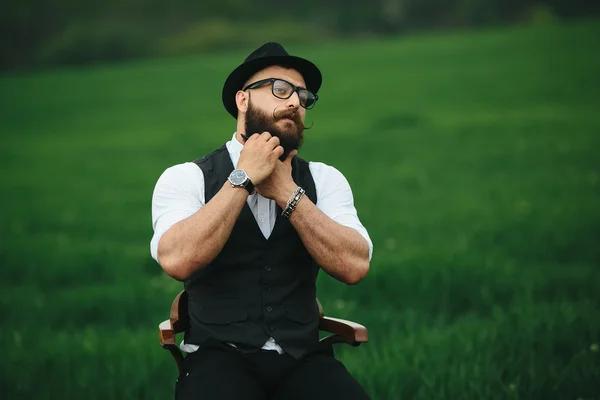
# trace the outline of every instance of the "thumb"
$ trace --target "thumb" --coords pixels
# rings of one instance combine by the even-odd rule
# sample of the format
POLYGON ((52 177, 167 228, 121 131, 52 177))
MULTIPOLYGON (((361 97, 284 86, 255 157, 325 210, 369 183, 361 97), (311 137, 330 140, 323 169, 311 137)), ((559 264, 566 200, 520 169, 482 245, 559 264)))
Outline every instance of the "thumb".
POLYGON ((288 166, 291 166, 291 162, 294 156, 298 154, 298 151, 296 150, 292 150, 288 155, 284 161, 283 163, 288 166))

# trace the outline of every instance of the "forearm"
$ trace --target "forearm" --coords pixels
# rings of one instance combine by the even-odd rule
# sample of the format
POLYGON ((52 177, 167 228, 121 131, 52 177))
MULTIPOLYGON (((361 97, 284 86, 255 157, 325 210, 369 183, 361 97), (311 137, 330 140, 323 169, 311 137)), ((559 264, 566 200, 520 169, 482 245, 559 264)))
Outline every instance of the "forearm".
POLYGON ((158 244, 158 261, 167 274, 178 280, 185 280, 194 272, 209 265, 219 253, 228 239, 235 223, 248 197, 248 192, 242 188, 234 188, 227 181, 219 192, 204 206, 191 216, 175 224, 164 233, 158 244))
MULTIPOLYGON (((330 275, 339 280, 349 284, 355 284, 364 278, 369 269, 369 247, 366 240, 355 230, 337 223, 322 212, 304 195, 290 217, 290 221, 298 233, 303 243, 315 261, 330 275)), ((284 209, 286 204, 282 202, 278 204, 284 209)))

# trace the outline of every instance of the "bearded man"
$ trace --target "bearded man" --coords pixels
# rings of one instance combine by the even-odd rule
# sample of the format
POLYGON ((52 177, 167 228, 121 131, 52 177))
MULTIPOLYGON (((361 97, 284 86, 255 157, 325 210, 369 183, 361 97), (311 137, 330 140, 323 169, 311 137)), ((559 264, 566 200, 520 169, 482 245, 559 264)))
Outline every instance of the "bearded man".
POLYGON ((159 177, 152 199, 153 235, 150 252, 167 274, 183 283, 188 296, 189 325, 180 348, 188 353, 176 386, 177 399, 368 399, 363 388, 334 356, 332 349, 319 344, 319 317, 316 299, 316 278, 320 269, 342 282, 353 285, 362 280, 368 272, 373 246, 368 234, 358 218, 349 184, 337 168, 318 162, 308 162, 296 156, 302 144, 306 111, 314 107, 322 80, 321 72, 311 61, 288 54, 280 44, 270 42, 255 50, 228 77, 222 90, 222 100, 226 110, 237 120, 236 131, 231 139, 215 151, 195 161, 170 167, 159 177))

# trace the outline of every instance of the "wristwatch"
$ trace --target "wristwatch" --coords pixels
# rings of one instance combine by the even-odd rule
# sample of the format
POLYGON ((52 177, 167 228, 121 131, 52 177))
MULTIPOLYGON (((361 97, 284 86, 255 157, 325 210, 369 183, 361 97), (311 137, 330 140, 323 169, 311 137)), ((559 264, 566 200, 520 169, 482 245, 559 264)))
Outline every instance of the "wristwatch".
POLYGON ((235 170, 231 172, 228 178, 229 182, 231 183, 232 187, 242 187, 246 189, 250 195, 254 192, 254 186, 247 174, 244 170, 239 169, 235 169, 235 170))

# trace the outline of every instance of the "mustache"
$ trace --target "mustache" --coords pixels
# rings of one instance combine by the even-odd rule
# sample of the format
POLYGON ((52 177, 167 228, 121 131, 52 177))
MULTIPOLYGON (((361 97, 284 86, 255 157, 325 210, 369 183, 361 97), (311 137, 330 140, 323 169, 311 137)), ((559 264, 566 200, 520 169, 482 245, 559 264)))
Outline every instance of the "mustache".
POLYGON ((293 120, 300 129, 301 130, 308 130, 312 128, 314 124, 314 120, 308 128, 301 119, 300 114, 295 110, 291 110, 287 109, 279 110, 277 108, 273 110, 273 119, 277 119, 277 120, 285 118, 289 118, 293 120))
POLYGON ((304 129, 304 125, 301 119, 300 115, 297 111, 293 109, 291 110, 287 109, 279 110, 277 108, 273 110, 273 119, 278 119, 288 118, 293 120, 297 125, 303 129, 304 129))

